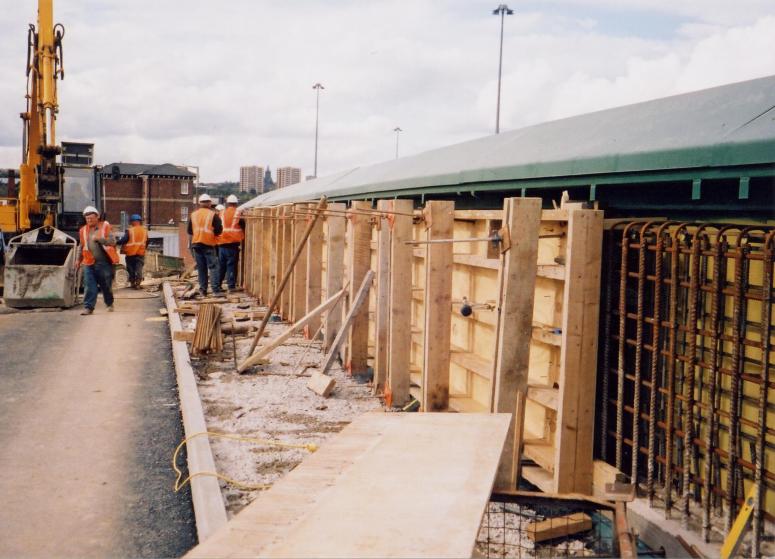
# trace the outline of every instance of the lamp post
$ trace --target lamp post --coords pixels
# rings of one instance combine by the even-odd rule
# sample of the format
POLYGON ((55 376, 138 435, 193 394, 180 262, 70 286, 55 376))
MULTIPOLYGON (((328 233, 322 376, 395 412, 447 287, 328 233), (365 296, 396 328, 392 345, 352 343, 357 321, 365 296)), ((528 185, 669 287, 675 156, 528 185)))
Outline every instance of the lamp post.
POLYGON ((401 127, 397 127, 393 130, 396 134, 396 141, 395 156, 396 160, 398 158, 399 148, 399 136, 402 131, 401 127))
POLYGON ((502 60, 503 54, 503 45, 504 23, 505 15, 513 15, 513 10, 509 9, 506 4, 501 4, 493 11, 493 15, 500 15, 501 19, 499 58, 497 95, 496 114, 496 122, 495 133, 499 134, 500 105, 501 89, 502 60))
POLYGON ((316 115, 315 138, 314 168, 313 176, 317 179, 318 155, 318 149, 319 127, 319 102, 320 90, 325 89, 322 84, 318 82, 312 86, 316 91, 316 115))

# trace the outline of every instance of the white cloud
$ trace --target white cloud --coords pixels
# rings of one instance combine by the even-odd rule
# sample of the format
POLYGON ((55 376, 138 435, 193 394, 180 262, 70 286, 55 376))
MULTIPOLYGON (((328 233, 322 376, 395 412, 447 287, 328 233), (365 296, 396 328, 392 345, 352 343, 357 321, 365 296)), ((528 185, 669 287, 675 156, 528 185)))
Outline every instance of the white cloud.
MULTIPOLYGON (((298 165, 311 175, 314 139, 314 82, 321 81, 326 87, 321 96, 320 175, 394 157, 394 126, 402 126, 401 154, 410 154, 493 132, 499 26, 489 3, 460 0, 297 1, 285 2, 230 0, 218 3, 175 0, 72 0, 56 3, 57 20, 66 24, 65 51, 66 78, 60 86, 60 139, 95 140, 98 161, 174 162, 199 165, 205 180, 236 179, 240 164, 298 165)), ((504 53, 502 129, 670 94, 775 73, 775 18, 768 15, 768 1, 749 0, 730 3, 725 0, 632 0, 625 5, 613 0, 557 0, 520 6, 507 20, 504 53), (638 18, 638 10, 676 15, 681 21, 666 37, 647 32, 636 36, 608 33, 610 26, 596 20, 601 10, 615 10, 618 18, 638 18)), ((0 0, 0 104, 0 168, 19 165, 26 24, 34 18, 34 1, 0 0)))

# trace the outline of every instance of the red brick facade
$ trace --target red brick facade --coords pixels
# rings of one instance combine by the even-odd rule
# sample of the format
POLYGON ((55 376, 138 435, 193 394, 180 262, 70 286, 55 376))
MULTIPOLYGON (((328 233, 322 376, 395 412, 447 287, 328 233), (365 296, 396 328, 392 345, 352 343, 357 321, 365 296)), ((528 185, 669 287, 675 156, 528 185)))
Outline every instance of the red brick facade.
POLYGON ((161 225, 176 224, 187 220, 187 214, 183 207, 189 212, 193 209, 194 186, 191 178, 159 178, 150 176, 133 177, 123 176, 117 179, 104 175, 102 180, 103 196, 103 207, 109 223, 121 224, 121 211, 126 212, 127 216, 135 213, 140 214, 147 225, 161 225))

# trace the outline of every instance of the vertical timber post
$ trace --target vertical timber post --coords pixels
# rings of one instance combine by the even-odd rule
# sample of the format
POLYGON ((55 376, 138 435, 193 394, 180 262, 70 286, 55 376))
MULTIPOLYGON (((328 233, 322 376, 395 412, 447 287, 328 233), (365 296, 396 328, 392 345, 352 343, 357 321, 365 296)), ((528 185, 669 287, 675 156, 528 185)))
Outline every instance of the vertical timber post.
MULTIPOLYGON (((426 245, 425 268, 426 275, 425 299, 424 356, 422 382, 422 407, 425 412, 443 411, 447 409, 449 401, 451 315, 451 299, 453 252, 453 243, 435 243, 426 245)), ((427 230, 426 240, 451 238, 453 234, 454 212, 454 201, 431 201, 426 204, 424 212, 427 230)))
MULTIPOLYGON (((307 295, 306 291, 307 271, 307 254, 308 250, 305 246, 295 264, 292 278, 291 313, 293 323, 303 317, 306 313, 306 303, 307 295)), ((294 204, 292 221, 293 235, 292 248, 297 247, 302 240, 309 221, 311 221, 311 216, 306 215, 309 207, 307 204, 294 204)))
POLYGON ((413 218, 409 215, 413 210, 413 200, 394 200, 391 204, 391 211, 396 212, 392 217, 392 229, 390 243, 390 291, 388 351, 388 383, 394 405, 403 406, 409 401, 410 393, 411 315, 412 293, 412 246, 404 242, 412 240, 413 218))
MULTIPOLYGON (((351 212, 349 216, 350 224, 348 249, 350 253, 349 287, 351 305, 355 297, 367 272, 370 268, 371 250, 371 217, 362 213, 351 212)), ((353 318, 348 337, 349 358, 346 367, 350 374, 362 374, 366 372, 368 365, 368 343, 369 309, 367 303, 359 309, 353 318)), ((352 209, 358 211, 371 210, 371 203, 364 201, 353 201, 352 209)))
MULTIPOLYGON (((318 219, 311 232, 307 242, 307 265, 306 288, 306 309, 305 314, 310 312, 321 304, 322 298, 322 261, 323 239, 323 219, 318 219)), ((316 315, 309 323, 307 327, 308 333, 308 337, 312 337, 318 330, 320 326, 320 317, 316 315)), ((335 308, 333 312, 337 312, 335 308)))
MULTIPOLYGON (((343 213, 346 209, 345 203, 331 203, 328 207, 331 211, 325 220, 326 230, 326 246, 327 256, 326 285, 327 297, 343 288, 344 272, 345 232, 346 220, 343 213)), ((341 326, 343 303, 335 307, 331 312, 327 313, 324 328, 324 351, 328 351, 341 326)))
POLYGON ((541 198, 507 198, 504 203, 502 226, 508 228, 511 246, 500 255, 498 315, 491 408, 494 413, 512 413, 512 419, 503 449, 495 484, 495 489, 516 489, 521 451, 525 401, 528 384, 528 374, 537 263, 538 240, 541 216, 541 198))
MULTIPOLYGON (((390 280, 391 246, 389 221, 381 216, 377 220, 377 249, 375 333, 375 351, 373 388, 376 395, 384 387, 387 377, 388 349, 390 306, 390 280)), ((390 200, 379 200, 377 209, 383 211, 390 211, 390 200)))

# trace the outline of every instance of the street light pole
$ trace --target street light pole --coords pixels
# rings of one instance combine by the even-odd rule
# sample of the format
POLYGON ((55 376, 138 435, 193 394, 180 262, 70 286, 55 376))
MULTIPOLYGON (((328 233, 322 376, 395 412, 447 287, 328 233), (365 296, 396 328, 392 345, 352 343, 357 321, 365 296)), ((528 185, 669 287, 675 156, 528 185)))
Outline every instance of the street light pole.
POLYGON ((399 148, 399 136, 401 131, 402 133, 402 129, 399 127, 394 128, 394 130, 396 134, 396 141, 395 156, 396 160, 398 158, 399 148))
POLYGON ((496 114, 496 120, 495 133, 499 135, 500 125, 499 127, 500 113, 501 83, 503 48, 504 22, 505 15, 513 15, 513 10, 509 9, 506 4, 501 4, 493 11, 493 15, 500 15, 501 19, 499 56, 498 77, 497 93, 496 114))
POLYGON ((318 155, 318 149, 319 127, 319 102, 320 90, 325 89, 322 84, 318 82, 312 86, 316 91, 316 115, 315 138, 314 168, 313 176, 317 179, 318 155))

